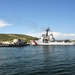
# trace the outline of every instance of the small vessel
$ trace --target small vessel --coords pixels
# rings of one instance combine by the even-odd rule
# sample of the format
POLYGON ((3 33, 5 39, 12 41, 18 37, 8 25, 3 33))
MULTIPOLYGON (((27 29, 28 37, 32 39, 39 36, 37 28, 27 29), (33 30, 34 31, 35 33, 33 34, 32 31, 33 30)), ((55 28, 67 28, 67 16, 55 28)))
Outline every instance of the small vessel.
POLYGON ((66 41, 56 41, 51 30, 49 29, 51 28, 47 28, 46 31, 46 33, 44 34, 42 34, 41 38, 38 40, 34 40, 30 43, 33 45, 75 45, 75 43, 74 42, 66 41), (48 36, 48 32, 50 31, 50 34, 48 36))

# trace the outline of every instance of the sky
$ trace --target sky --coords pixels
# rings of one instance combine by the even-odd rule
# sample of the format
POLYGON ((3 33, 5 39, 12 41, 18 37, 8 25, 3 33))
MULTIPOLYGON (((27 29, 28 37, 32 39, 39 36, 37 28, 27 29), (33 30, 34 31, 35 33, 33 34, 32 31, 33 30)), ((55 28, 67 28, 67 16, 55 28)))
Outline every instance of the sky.
POLYGON ((57 39, 75 39, 75 0, 0 0, 0 33, 13 34, 13 33, 20 34, 24 34, 36 37, 40 37, 42 32, 43 33, 46 29, 47 27, 51 27, 50 28, 53 32, 54 33, 54 37, 57 39))

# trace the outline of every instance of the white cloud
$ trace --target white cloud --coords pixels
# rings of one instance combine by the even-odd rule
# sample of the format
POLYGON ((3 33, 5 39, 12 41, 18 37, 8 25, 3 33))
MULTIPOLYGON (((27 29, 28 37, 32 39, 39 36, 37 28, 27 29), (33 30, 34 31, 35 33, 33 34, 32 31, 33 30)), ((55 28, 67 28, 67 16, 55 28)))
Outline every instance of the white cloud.
POLYGON ((3 20, 0 20, 0 27, 10 26, 14 24, 9 24, 9 23, 3 20))
MULTIPOLYGON (((57 32, 53 32, 53 34, 56 40, 57 39, 61 39, 59 40, 66 39, 75 39, 75 34, 71 33, 73 34, 65 33, 57 32)), ((37 33, 27 34, 34 37, 41 37, 41 34, 45 33, 46 32, 41 32, 41 33, 37 33)), ((49 32, 49 34, 50 34, 50 33, 49 32)))
POLYGON ((54 37, 57 39, 75 39, 75 34, 71 33, 72 34, 66 33, 56 32, 52 32, 54 33, 54 37))

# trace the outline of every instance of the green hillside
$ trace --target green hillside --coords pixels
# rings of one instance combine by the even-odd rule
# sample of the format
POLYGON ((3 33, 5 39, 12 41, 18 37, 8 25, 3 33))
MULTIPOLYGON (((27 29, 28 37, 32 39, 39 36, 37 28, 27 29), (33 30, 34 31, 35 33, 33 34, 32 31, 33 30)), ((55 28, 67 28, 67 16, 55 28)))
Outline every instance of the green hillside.
POLYGON ((12 41, 14 39, 22 39, 26 41, 26 42, 30 42, 30 40, 37 40, 39 38, 28 36, 29 35, 17 34, 0 34, 0 41, 12 41))

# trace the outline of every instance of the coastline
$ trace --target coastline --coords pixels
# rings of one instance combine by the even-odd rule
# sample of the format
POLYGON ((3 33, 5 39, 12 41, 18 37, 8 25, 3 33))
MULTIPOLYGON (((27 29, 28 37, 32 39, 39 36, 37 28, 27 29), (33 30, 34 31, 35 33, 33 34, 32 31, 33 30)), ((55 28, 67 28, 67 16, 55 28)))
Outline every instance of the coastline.
POLYGON ((0 47, 20 47, 29 46, 31 44, 20 45, 16 45, 8 44, 10 45, 6 44, 8 45, 0 45, 0 47))

